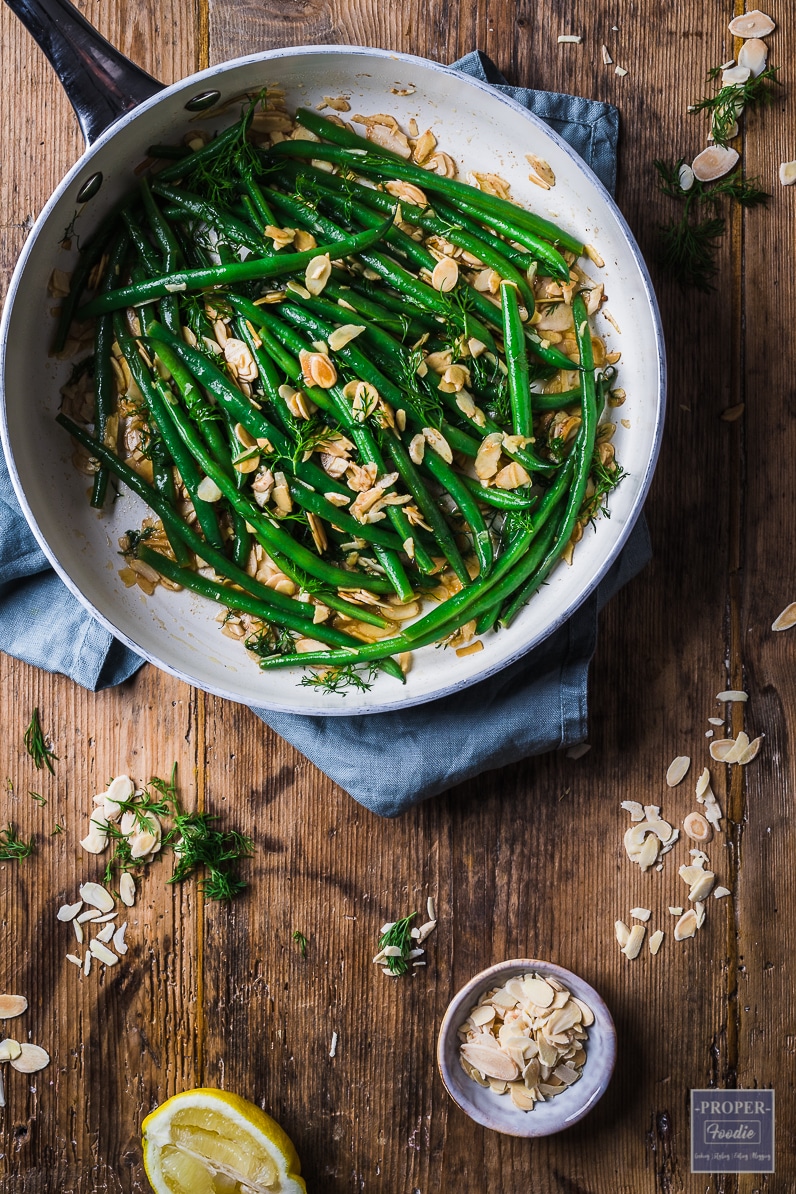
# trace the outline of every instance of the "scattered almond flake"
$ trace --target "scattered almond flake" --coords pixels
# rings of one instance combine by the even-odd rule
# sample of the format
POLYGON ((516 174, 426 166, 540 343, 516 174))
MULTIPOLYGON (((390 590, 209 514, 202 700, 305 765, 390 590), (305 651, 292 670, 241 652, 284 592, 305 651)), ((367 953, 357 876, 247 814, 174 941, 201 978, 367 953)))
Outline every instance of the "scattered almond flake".
POLYGON ((128 907, 132 907, 135 900, 135 882, 133 877, 130 873, 125 871, 121 875, 119 883, 119 892, 120 898, 123 904, 128 907))
POLYGON ((559 35, 557 39, 558 44, 581 44, 583 39, 581 35, 559 35))
POLYGON ((706 918, 705 904, 701 901, 697 901, 695 904, 694 909, 696 913, 696 925, 697 929, 701 928, 706 918))
POLYGON ((731 739, 722 739, 711 742, 709 749, 711 757, 715 760, 721 762, 725 761, 728 753, 735 745, 735 740, 731 739))
POLYGON ((628 70, 620 66, 616 66, 615 71, 615 75, 620 77, 624 77, 628 74, 628 70))
POLYGON ((0 1042, 0 1062, 12 1061, 21 1055, 22 1048, 18 1041, 11 1038, 6 1038, 0 1042))
POLYGON ((692 163, 692 168, 697 179, 703 182, 712 181, 721 177, 734 167, 740 156, 734 148, 712 145, 698 153, 692 163))
POLYGON ((10 1060, 11 1067, 21 1073, 35 1073, 46 1067, 50 1061, 49 1054, 41 1046, 22 1042, 20 1055, 10 1060))
POLYGON ((772 631, 783 631, 790 628, 796 624, 796 602, 792 602, 782 610, 771 626, 772 631))
POLYGON ((679 917, 683 914, 683 908, 675 906, 669 906, 668 910, 671 915, 679 917))
POLYGON ((678 171, 678 180, 681 190, 685 192, 689 191, 693 186, 695 180, 695 176, 693 171, 689 164, 682 162, 678 171))
POLYGON ((123 955, 128 951, 128 946, 124 939, 127 926, 127 922, 123 922, 116 930, 113 935, 112 941, 114 949, 118 954, 123 955))
POLYGON ((526 153, 525 157, 540 181, 548 190, 556 185, 556 177, 551 167, 547 161, 531 153, 526 153))
POLYGON ((760 38, 753 38, 745 41, 738 55, 738 64, 748 68, 752 77, 756 78, 762 73, 766 66, 768 47, 760 38))
POLYGON ((724 723, 724 719, 717 717, 709 717, 708 720, 709 724, 716 726, 722 726, 724 723))
POLYGON ((382 926, 380 931, 380 935, 383 935, 393 928, 396 922, 387 922, 382 926))
POLYGON ((742 85, 748 81, 751 74, 751 70, 748 66, 744 66, 739 64, 739 65, 724 69, 721 76, 722 87, 738 85, 742 85))
POLYGON ((679 829, 674 829, 670 838, 661 848, 660 855, 662 857, 666 854, 671 851, 671 850, 679 839, 680 833, 679 829))
POLYGON ((101 914, 99 910, 95 908, 89 909, 79 914, 76 918, 77 923, 81 924, 98 919, 101 914))
POLYGON ((435 901, 433 896, 427 896, 427 914, 430 922, 432 921, 436 924, 437 919, 435 901))
POLYGON ((713 889, 713 894, 714 898, 719 899, 731 895, 731 890, 723 886, 719 886, 713 889))
POLYGON ((592 746, 588 743, 581 743, 569 748, 566 752, 566 757, 575 760, 577 760, 581 758, 591 750, 592 746))
POLYGON ((89 951, 100 961, 109 966, 115 965, 119 959, 106 945, 94 938, 89 945, 89 951))
POLYGON ((83 906, 83 901, 79 900, 72 904, 65 904, 60 907, 57 913, 57 920, 65 922, 72 920, 77 914, 83 906))
POLYGON ((645 922, 649 920, 651 915, 651 910, 643 907, 638 907, 630 909, 630 915, 637 919, 645 922))
POLYGON ((417 938, 418 943, 422 943, 434 930, 437 924, 436 920, 429 920, 419 927, 417 938))
POLYGON ((664 931, 659 929, 651 935, 648 942, 650 951, 653 955, 657 954, 660 948, 664 938, 664 931))
POLYGON ((748 735, 742 730, 738 735, 731 749, 725 755, 723 760, 727 763, 736 763, 748 747, 750 742, 748 735))
POLYGON ((376 964, 381 963, 384 959, 385 955, 383 950, 380 950, 378 954, 373 957, 372 961, 376 964))
POLYGON ((464 657, 478 653, 483 650, 484 645, 481 640, 476 640, 466 645, 455 649, 456 657, 464 657))
POLYGON ((603 64, 608 65, 613 64, 613 60, 608 49, 606 45, 603 44, 601 48, 602 58, 603 64))
POLYGON ((617 920, 614 927, 617 941, 622 949, 626 946, 630 935, 630 930, 626 924, 621 920, 617 920))
POLYGON ((112 923, 108 923, 103 928, 96 936, 94 940, 106 943, 110 941, 114 934, 116 926, 112 923))
POLYGON ((689 899, 691 902, 702 901, 709 895, 712 890, 715 883, 715 874, 709 871, 705 871, 701 877, 692 885, 689 891, 689 899))
POLYGON ((689 756, 678 756, 672 762, 667 770, 666 777, 666 782, 669 787, 676 787, 684 778, 690 768, 691 760, 689 756))
POLYGON ((65 958, 80 968, 82 965, 82 960, 76 955, 69 953, 67 953, 65 958))
POLYGON ((88 976, 90 972, 92 963, 92 958, 93 956, 89 949, 84 956, 83 971, 84 976, 88 976))
POLYGON ((702 843, 709 842, 713 836, 713 831, 707 819, 701 813, 693 812, 684 817, 683 828, 687 836, 693 841, 702 843))
POLYGON ((715 730, 711 729, 705 732, 705 737, 711 739, 714 735, 714 731, 715 730))
POLYGON ((786 186, 793 185, 796 181, 796 160, 781 163, 779 169, 779 179, 782 185, 786 186))
POLYGON ((198 497, 203 501, 209 503, 214 503, 220 500, 222 496, 222 491, 214 481, 210 477, 205 476, 198 485, 196 492, 198 497))
POLYGON ((102 913, 111 911, 115 905, 115 901, 112 895, 103 887, 97 883, 89 882, 81 885, 79 889, 80 894, 84 902, 98 908, 102 913))
POLYGON ((730 422, 735 422, 743 415, 745 408, 745 403, 739 403, 730 407, 726 408, 721 412, 720 417, 723 421, 730 422))
POLYGON ((590 260, 599 268, 603 268, 605 263, 603 259, 597 251, 595 247, 591 245, 584 245, 584 255, 590 260))
POLYGON ((395 977, 395 978, 399 977, 398 972, 392 971, 386 967, 382 967, 383 973, 389 977, 395 977))
POLYGON ((645 818, 643 806, 638 801, 622 801, 621 808, 630 813, 632 822, 642 822, 645 818))
POLYGON ((77 919, 72 921, 74 931, 78 944, 83 944, 84 940, 84 931, 81 923, 77 919))
POLYGON ((760 735, 752 741, 748 745, 735 760, 738 764, 743 765, 747 764, 757 757, 761 746, 764 735, 760 735))
POLYGON ((601 312, 605 319, 613 326, 617 333, 621 335, 621 329, 612 314, 607 308, 603 307, 601 312))
POLYGON ((648 821, 656 821, 660 819, 660 807, 653 805, 644 805, 644 811, 645 819, 648 821))
POLYGON ((646 932, 646 927, 642 924, 637 924, 632 927, 627 943, 621 950, 630 960, 636 959, 641 949, 646 932))
POLYGON ((694 936, 697 930, 697 912, 693 909, 688 909, 680 918, 674 928, 674 940, 681 941, 694 936))
POLYGON ((709 865, 709 859, 706 853, 698 848, 693 848, 689 850, 689 854, 694 860, 697 865, 705 866, 709 865))
POLYGON ((725 690, 718 693, 715 699, 720 702, 748 702, 748 695, 744 690, 725 690))
POLYGON ((116 911, 102 915, 95 917, 91 923, 94 925, 104 924, 116 919, 117 913, 116 911))
POLYGON ((763 38, 772 32, 776 26, 772 18, 758 9, 755 9, 733 18, 728 25, 729 31, 735 36, 742 38, 763 38))
POLYGON ((337 1032, 333 1030, 331 1041, 329 1055, 330 1058, 334 1058, 336 1054, 337 1046, 339 1037, 337 1032))

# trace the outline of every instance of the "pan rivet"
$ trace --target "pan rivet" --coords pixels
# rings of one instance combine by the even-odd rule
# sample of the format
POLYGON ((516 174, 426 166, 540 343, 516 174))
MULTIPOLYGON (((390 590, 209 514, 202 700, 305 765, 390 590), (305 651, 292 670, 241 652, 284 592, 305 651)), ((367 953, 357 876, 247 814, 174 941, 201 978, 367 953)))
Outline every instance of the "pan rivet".
POLYGON ((211 107, 217 103, 221 97, 220 91, 216 90, 201 93, 190 100, 185 104, 185 109, 192 112, 203 111, 211 107))
POLYGON ((80 188, 76 196, 76 203, 81 204, 86 203, 98 193, 103 181, 103 176, 101 171, 91 175, 80 188))

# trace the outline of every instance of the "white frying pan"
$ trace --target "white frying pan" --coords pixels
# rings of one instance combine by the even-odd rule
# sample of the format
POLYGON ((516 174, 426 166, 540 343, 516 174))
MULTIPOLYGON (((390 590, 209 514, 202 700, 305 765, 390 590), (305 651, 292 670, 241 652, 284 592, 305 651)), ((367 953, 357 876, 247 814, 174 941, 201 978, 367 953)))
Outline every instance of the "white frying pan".
POLYGON ((325 46, 267 51, 224 63, 165 88, 121 56, 64 0, 6 0, 35 36, 61 77, 86 137, 87 151, 59 185, 34 226, 12 278, 0 328, 0 433, 19 501, 39 542, 66 585, 108 629, 151 662, 188 682, 232 700, 287 712, 335 715, 380 712, 429 701, 482 679, 522 656, 557 629, 589 595, 617 557, 641 509, 656 464, 666 399, 664 346, 655 296, 637 245, 614 201, 574 151, 535 116, 487 86, 427 60, 377 49, 325 46), (482 652, 462 658, 430 647, 417 652, 405 686, 381 676, 370 692, 331 696, 299 685, 300 671, 261 672, 239 644, 219 633, 216 606, 193 595, 157 589, 153 598, 124 587, 118 576, 118 536, 141 521, 142 504, 123 490, 113 508, 99 515, 86 498, 87 478, 73 469, 69 438, 53 421, 70 365, 47 357, 52 300, 46 290, 53 267, 71 270, 75 257, 59 245, 76 211, 76 232, 85 237, 117 198, 134 186, 134 173, 151 143, 176 142, 189 127, 225 128, 233 117, 196 118, 203 108, 266 84, 284 88, 289 106, 315 106, 324 96, 349 95, 353 112, 394 114, 404 127, 413 116, 421 130, 432 127, 442 148, 466 169, 498 172, 510 182, 514 196, 598 248, 606 267, 589 271, 605 285, 609 310, 621 333, 601 315, 596 322, 610 349, 621 349, 620 383, 627 393, 615 439, 617 458, 629 474, 611 498, 611 517, 585 533, 570 568, 561 564, 509 629, 487 636, 482 652), (527 151, 548 160, 557 179, 554 189, 543 193, 527 180, 527 151))

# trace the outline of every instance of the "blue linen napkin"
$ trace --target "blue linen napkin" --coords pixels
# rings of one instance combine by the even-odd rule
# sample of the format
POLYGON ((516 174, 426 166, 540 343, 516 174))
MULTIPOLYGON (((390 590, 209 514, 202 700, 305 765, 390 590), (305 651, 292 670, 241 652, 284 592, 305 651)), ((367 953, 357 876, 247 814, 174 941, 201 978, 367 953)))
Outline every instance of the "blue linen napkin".
MULTIPOLYGON (((587 681, 589 664, 595 649, 597 613, 611 596, 641 570, 651 557, 647 528, 641 517, 622 554, 593 595, 557 633, 519 661, 489 679, 442 700, 404 711, 351 717, 298 716, 253 709, 258 716, 304 754, 360 803, 379 815, 391 816, 482 772, 535 754, 584 741, 587 730, 587 681)), ((136 672, 144 661, 99 625, 56 576, 27 525, 11 485, 5 461, 0 454, 0 651, 46 670, 63 673, 93 692, 123 682, 136 672)), ((615 188, 618 112, 610 105, 575 97, 511 87, 484 53, 475 50, 452 67, 493 85, 543 119, 576 149, 608 189, 615 188)))

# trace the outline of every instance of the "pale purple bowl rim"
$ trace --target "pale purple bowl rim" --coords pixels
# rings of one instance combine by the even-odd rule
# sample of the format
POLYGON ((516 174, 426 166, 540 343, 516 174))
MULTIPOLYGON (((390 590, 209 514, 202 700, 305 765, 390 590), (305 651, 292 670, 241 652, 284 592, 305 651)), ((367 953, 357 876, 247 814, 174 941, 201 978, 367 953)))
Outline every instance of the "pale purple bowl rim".
MULTIPOLYGON (((519 958, 497 963, 476 974, 455 994, 448 1005, 439 1030, 437 1049, 437 1064, 441 1079, 450 1097, 465 1114, 483 1127, 511 1136, 529 1138, 553 1135, 574 1125, 590 1113, 607 1089, 615 1068, 617 1049, 617 1036, 613 1018, 604 1000, 590 983, 579 975, 557 964, 540 959, 519 958), (476 1104, 464 1105, 445 1055, 445 1046, 450 1037, 455 1037, 470 1009, 484 991, 495 984, 496 980, 505 981, 510 977, 531 970, 550 975, 569 987, 572 982, 588 989, 588 1002, 606 1042, 602 1058, 590 1057, 587 1042, 587 1059, 583 1071, 592 1063, 591 1077, 596 1086, 595 1092, 580 1109, 568 1114, 557 1127, 533 1121, 534 1111, 524 1113, 523 1130, 502 1120, 500 1102, 504 1096, 495 1096, 495 1114, 491 1122, 476 1104), (594 1071, 598 1065, 601 1070, 597 1078, 594 1071)), ((577 1083, 568 1093, 576 1094, 577 1083)))

